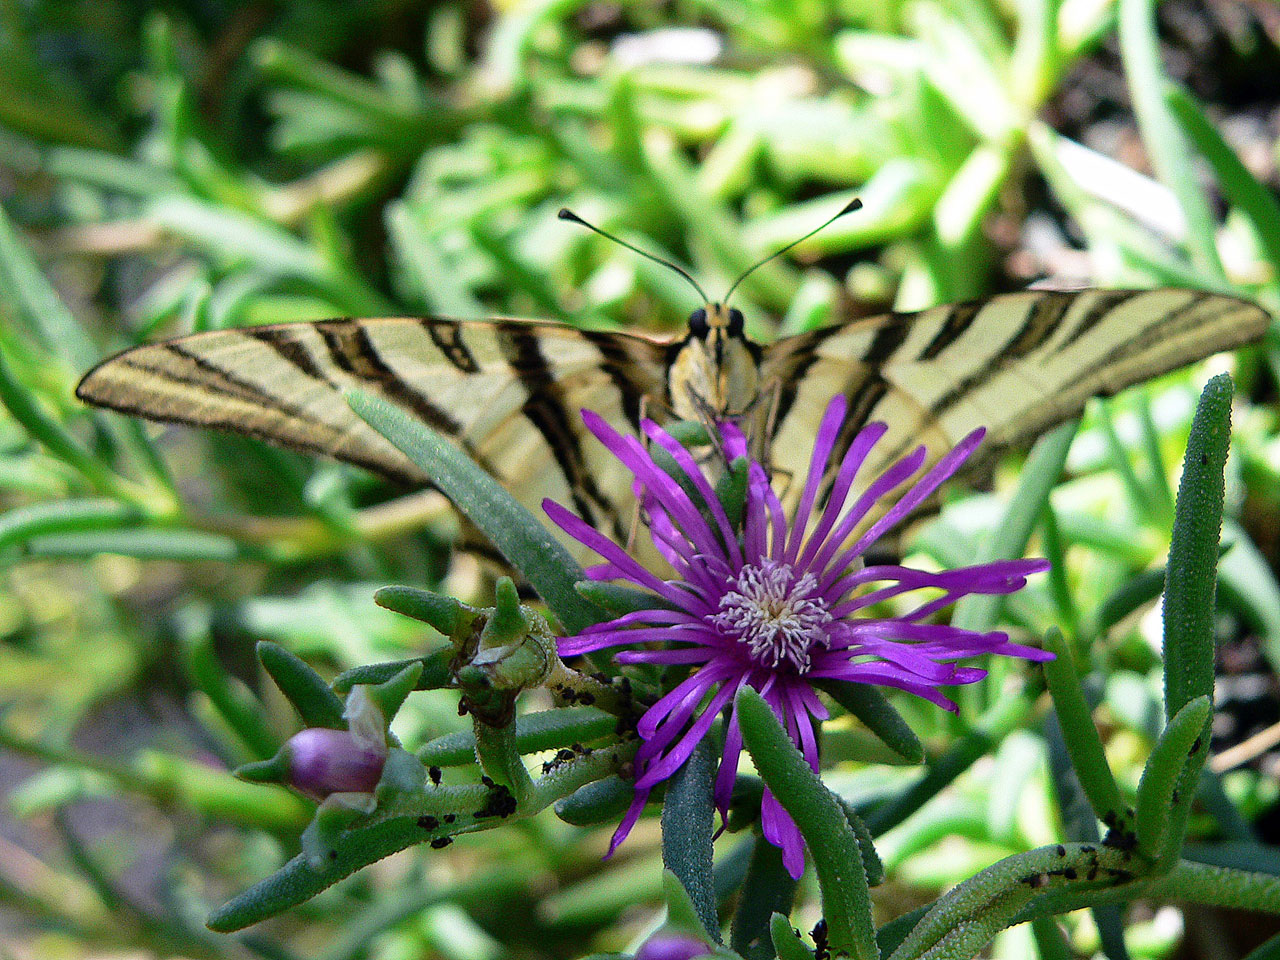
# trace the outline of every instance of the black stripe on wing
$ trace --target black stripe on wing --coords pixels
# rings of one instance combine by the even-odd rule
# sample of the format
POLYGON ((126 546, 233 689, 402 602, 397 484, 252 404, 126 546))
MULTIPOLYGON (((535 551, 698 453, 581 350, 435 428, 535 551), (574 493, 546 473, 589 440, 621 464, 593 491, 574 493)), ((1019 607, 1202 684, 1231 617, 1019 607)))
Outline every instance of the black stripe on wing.
POLYGON ((619 537, 624 534, 616 505, 602 493, 587 466, 581 445, 581 436, 575 425, 577 414, 570 412, 561 384, 557 381, 534 333, 523 327, 512 324, 499 326, 496 331, 507 362, 525 389, 526 397, 521 409, 527 421, 540 433, 551 452, 568 488, 575 507, 581 517, 593 526, 599 527, 603 519, 608 519, 619 537))

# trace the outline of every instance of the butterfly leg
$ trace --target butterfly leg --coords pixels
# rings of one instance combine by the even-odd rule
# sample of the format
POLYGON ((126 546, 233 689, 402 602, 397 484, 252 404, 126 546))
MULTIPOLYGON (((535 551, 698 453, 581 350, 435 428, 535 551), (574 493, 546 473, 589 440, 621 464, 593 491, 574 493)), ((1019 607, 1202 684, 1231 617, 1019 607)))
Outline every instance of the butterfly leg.
MULTIPOLYGON (((633 501, 628 528, 628 533, 625 547, 628 554, 632 554, 642 517, 642 505, 638 497, 633 501)), ((640 424, 648 418, 650 398, 647 394, 640 397, 639 416, 640 424)), ((640 430, 640 440, 647 452, 650 441, 646 433, 640 430)))
POLYGON ((782 489, 777 492, 784 501, 794 479, 794 471, 778 467, 772 463, 773 438, 777 427, 777 419, 780 407, 782 381, 774 380, 767 388, 759 394, 753 404, 764 401, 767 405, 763 428, 758 437, 758 461, 766 466, 771 477, 782 477, 784 481, 782 489))

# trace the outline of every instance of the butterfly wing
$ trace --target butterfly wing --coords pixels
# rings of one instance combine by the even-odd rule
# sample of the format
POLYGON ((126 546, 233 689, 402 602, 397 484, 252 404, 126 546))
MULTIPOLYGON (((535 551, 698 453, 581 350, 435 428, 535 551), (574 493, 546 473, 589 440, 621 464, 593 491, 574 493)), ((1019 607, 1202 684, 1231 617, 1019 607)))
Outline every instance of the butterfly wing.
POLYGON ((870 478, 923 442, 929 448, 930 465, 976 427, 986 427, 986 438, 964 469, 969 476, 985 474, 1008 446, 1029 443, 1047 429, 1078 414, 1091 396, 1109 396, 1135 383, 1262 337, 1271 317, 1254 303, 1223 295, 1180 289, 1087 291, 1028 291, 916 312, 879 315, 781 340, 766 349, 761 372, 762 388, 779 390, 771 456, 777 468, 803 477, 816 428, 830 396, 841 392, 849 398, 851 415, 837 449, 841 453, 864 423, 883 420, 890 429, 864 466, 862 476, 870 478))
POLYGON ((573 506, 588 521, 620 533, 629 519, 629 485, 618 464, 583 428, 579 410, 590 407, 619 427, 634 429, 644 408, 660 409, 665 389, 666 344, 622 333, 582 331, 562 325, 518 321, 462 322, 433 318, 378 318, 296 323, 207 332, 135 348, 109 359, 87 374, 76 391, 81 400, 151 419, 228 430, 359 465, 388 477, 420 486, 427 479, 410 460, 353 414, 340 393, 352 385, 391 401, 453 440, 498 478, 538 516, 545 496, 573 506))

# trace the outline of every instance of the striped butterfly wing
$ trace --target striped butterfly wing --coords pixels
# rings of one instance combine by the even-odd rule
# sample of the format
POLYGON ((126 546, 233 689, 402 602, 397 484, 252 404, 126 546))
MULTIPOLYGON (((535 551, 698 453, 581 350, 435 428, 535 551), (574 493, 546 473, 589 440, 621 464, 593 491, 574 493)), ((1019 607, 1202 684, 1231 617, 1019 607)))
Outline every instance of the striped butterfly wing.
POLYGON ((1271 317, 1257 305, 1231 297, 1184 289, 1028 291, 914 312, 875 316, 778 341, 766 349, 760 379, 765 389, 777 383, 778 401, 771 455, 776 467, 802 477, 819 419, 830 397, 839 392, 849 397, 851 414, 836 450, 844 451, 855 433, 868 422, 883 421, 890 427, 859 473, 869 479, 923 442, 928 446, 930 466, 973 429, 985 426, 987 437, 965 466, 966 476, 983 476, 1008 446, 1031 443, 1043 431, 1078 414, 1091 396, 1112 395, 1128 386, 1262 337, 1271 317))
POLYGON ((451 438, 502 482, 537 516, 545 496, 571 506, 592 523, 622 536, 629 518, 629 483, 620 465, 583 429, 579 410, 590 407, 620 428, 635 429, 643 408, 660 409, 665 391, 666 344, 622 333, 582 331, 562 325, 519 321, 459 322, 434 318, 377 318, 295 323, 207 332, 131 349, 100 364, 82 380, 76 395, 84 401, 155 420, 228 430, 359 465, 390 478, 421 486, 428 479, 412 462, 353 413, 340 394, 349 385, 380 395, 451 438))

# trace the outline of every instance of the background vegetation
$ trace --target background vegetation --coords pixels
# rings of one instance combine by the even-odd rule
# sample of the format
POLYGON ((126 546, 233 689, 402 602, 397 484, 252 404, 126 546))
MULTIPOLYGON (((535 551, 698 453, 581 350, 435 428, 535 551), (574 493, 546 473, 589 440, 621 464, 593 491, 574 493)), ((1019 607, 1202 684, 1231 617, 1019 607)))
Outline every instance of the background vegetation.
MULTIPOLYGON (((227 768, 272 753, 296 722, 251 658, 255 640, 273 639, 328 673, 422 649, 422 628, 372 605, 376 585, 411 582, 486 603, 492 591, 475 561, 449 551, 453 522, 436 497, 407 495, 357 472, 233 438, 154 428, 81 408, 71 395, 78 376, 109 352, 154 337, 231 325, 367 314, 519 315, 674 332, 694 305, 680 278, 554 219, 563 204, 636 242, 689 264, 712 290, 859 195, 865 206, 749 279, 739 302, 759 339, 893 307, 919 307, 1054 279, 1114 285, 1176 284, 1237 291, 1280 308, 1280 207, 1275 200, 1280 18, 1268 3, 1119 0, 678 0, 666 3, 548 0, 523 3, 7 1, 0 5, 0 400, 0 782, 0 957, 127 955, 245 958, 568 957, 627 946, 651 923, 661 881, 655 830, 645 827, 613 862, 599 861, 609 831, 575 829, 553 818, 394 858, 238 940, 204 930, 207 911, 293 854, 310 809, 292 795, 234 781, 227 768)), ((1006 606, 1002 616, 1029 632, 1062 623, 1094 696, 1111 763, 1130 792, 1161 723, 1158 625, 1150 615, 1169 538, 1174 480, 1203 370, 1182 373, 1092 410, 1072 449, 1067 480, 1040 493, 1037 548, 1058 562, 1057 575, 1006 606)), ((836 723, 826 741, 830 784, 870 817, 888 873, 874 898, 887 921, 1000 856, 1089 830, 1040 678, 1028 675, 1020 697, 968 694, 959 721, 902 701, 929 750, 930 771, 843 760, 867 749, 854 725, 836 723)), ((1275 339, 1239 357, 1226 555, 1221 566, 1214 774, 1202 791, 1187 856, 1280 874, 1280 762, 1266 740, 1231 749, 1280 720, 1279 455, 1274 407, 1280 352, 1275 339)), ((1137 906, 1093 912, 1007 932, 992 947, 998 957, 1241 955, 1274 931, 1218 913, 1137 906)), ((917 536, 915 549, 941 562, 986 551, 1020 469, 1010 463, 992 496, 968 497, 917 536)), ((398 732, 412 746, 457 728, 454 704, 436 694, 406 706, 398 732)), ((751 838, 728 833, 717 848, 726 891, 741 874, 751 838)))

